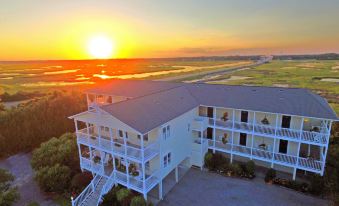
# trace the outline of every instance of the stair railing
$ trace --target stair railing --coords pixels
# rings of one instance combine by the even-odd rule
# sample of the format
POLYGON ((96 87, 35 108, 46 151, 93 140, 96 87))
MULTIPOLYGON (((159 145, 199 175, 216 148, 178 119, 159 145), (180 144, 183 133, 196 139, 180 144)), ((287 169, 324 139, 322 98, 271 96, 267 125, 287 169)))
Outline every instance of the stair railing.
POLYGON ((101 176, 97 175, 94 178, 80 194, 74 199, 75 198, 71 197, 72 206, 79 206, 93 191, 94 193, 95 188, 99 182, 101 178, 101 176))

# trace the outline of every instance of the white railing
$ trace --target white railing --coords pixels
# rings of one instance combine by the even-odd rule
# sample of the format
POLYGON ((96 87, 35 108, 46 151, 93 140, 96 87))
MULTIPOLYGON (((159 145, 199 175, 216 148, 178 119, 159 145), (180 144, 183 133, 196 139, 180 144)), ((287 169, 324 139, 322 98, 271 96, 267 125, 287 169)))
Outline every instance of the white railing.
POLYGON ((101 178, 101 176, 97 175, 94 178, 84 190, 83 190, 74 200, 72 196, 71 198, 72 202, 72 206, 77 206, 81 205, 81 204, 90 194, 94 192, 95 189, 101 178))
POLYGON ((314 172, 321 172, 322 168, 323 161, 319 160, 316 160, 312 158, 305 158, 292 155, 285 154, 272 152, 272 151, 255 148, 239 145, 227 143, 225 144, 221 141, 215 141, 215 145, 213 140, 208 140, 208 144, 210 149, 215 149, 220 151, 238 155, 265 161, 272 162, 283 165, 296 167, 307 170, 310 170, 314 172))
POLYGON ((249 123, 229 120, 225 121, 217 119, 209 118, 200 116, 199 118, 205 118, 208 122, 210 126, 214 126, 214 121, 216 127, 219 127, 231 130, 257 135, 262 135, 274 138, 278 137, 295 141, 301 141, 309 143, 326 145, 328 143, 328 139, 329 135, 325 131, 319 132, 305 131, 300 129, 282 128, 269 125, 261 124, 254 124, 250 122, 249 123))
POLYGON ((122 143, 115 141, 108 140, 108 139, 92 135, 89 135, 83 132, 87 129, 82 129, 84 130, 79 130, 77 133, 77 141, 80 143, 102 150, 115 153, 116 155, 123 156, 125 155, 125 148, 126 150, 126 155, 127 157, 137 161, 143 161, 141 160, 147 161, 151 158, 155 156, 159 153, 159 147, 160 149, 159 143, 160 141, 158 140, 149 144, 149 145, 143 148, 138 148, 134 146, 126 144, 126 145, 122 143), (144 150, 144 159, 142 156, 142 150, 144 150))

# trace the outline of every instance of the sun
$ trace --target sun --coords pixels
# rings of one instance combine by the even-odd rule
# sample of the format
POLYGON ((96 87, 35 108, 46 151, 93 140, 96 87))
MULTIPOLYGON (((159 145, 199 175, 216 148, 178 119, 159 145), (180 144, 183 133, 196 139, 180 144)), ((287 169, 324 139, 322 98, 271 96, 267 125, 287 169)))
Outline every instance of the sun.
POLYGON ((114 56, 115 54, 115 45, 113 40, 105 36, 96 36, 89 39, 87 47, 88 49, 89 54, 94 58, 99 59, 106 59, 114 56))

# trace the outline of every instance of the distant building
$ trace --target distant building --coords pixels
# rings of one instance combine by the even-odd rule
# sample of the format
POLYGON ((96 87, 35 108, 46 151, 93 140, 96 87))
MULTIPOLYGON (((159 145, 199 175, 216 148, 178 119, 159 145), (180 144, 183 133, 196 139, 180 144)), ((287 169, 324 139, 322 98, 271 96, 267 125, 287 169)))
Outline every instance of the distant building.
POLYGON ((326 159, 332 122, 338 120, 334 112, 323 98, 305 89, 265 87, 175 83, 163 82, 128 80, 113 80, 110 84, 87 91, 88 111, 72 116, 75 122, 81 169, 91 171, 94 177, 91 184, 73 201, 73 205, 97 205, 101 200, 102 196, 110 190, 116 183, 141 193, 147 200, 148 192, 157 187, 159 200, 163 197, 163 180, 170 174, 174 174, 173 178, 177 181, 182 167, 188 168, 192 166, 203 167, 205 153, 209 150, 223 153, 232 160, 242 161, 254 160, 256 164, 293 174, 295 180, 297 170, 312 172, 323 175, 326 159))

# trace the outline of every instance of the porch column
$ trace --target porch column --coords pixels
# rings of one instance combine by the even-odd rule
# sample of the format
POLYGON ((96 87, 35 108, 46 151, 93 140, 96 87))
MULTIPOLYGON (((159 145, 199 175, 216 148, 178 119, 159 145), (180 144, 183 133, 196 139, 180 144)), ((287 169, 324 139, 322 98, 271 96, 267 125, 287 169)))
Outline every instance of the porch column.
POLYGON ((322 168, 321 175, 322 177, 324 173, 324 169, 326 161, 325 162, 328 150, 328 146, 329 146, 328 144, 331 131, 331 128, 333 121, 330 121, 329 124, 328 132, 326 138, 327 142, 325 143, 327 143, 325 147, 325 153, 323 157, 322 164, 322 168))
POLYGON ((162 184, 162 180, 160 180, 159 185, 159 200, 162 200, 163 199, 163 195, 162 197, 163 194, 163 192, 162 189, 163 191, 162 184))
POLYGON ((127 187, 128 189, 130 188, 129 185, 129 168, 128 170, 129 165, 129 161, 127 159, 127 147, 126 136, 126 132, 123 132, 124 147, 125 151, 124 157, 126 170, 127 183, 127 187))
POLYGON ((201 172, 203 169, 204 162, 203 149, 203 127, 201 127, 200 132, 200 137, 201 143, 200 147, 201 161, 201 167, 200 165, 201 172))
POLYGON ((233 152, 234 138, 234 131, 235 117, 235 111, 233 108, 232 113, 232 129, 231 136, 232 140, 231 149, 231 156, 230 161, 232 164, 233 160, 233 152))
POLYGON ((90 144, 91 144, 90 140, 91 140, 90 136, 89 127, 89 123, 86 122, 87 138, 87 142, 90 144))
POLYGON ((254 110, 253 118, 252 127, 253 127, 252 131, 252 135, 251 150, 251 161, 253 159, 252 155, 253 157, 253 151, 254 137, 255 128, 256 122, 256 113, 254 110))
POLYGON ((145 200, 147 198, 146 191, 146 183, 145 170, 145 166, 144 151, 144 136, 140 133, 139 132, 141 144, 141 157, 142 161, 141 163, 142 167, 143 181, 143 191, 144 197, 146 196, 145 200))
POLYGON ((101 148, 101 127, 103 126, 97 125, 98 131, 98 143, 101 148))
POLYGON ((175 171, 175 180, 177 184, 179 179, 178 174, 178 166, 176 166, 175 171))
POLYGON ((217 108, 213 107, 213 153, 215 153, 216 136, 216 109, 217 108))
POLYGON ((143 193, 143 196, 146 201, 147 201, 147 193, 143 193))

